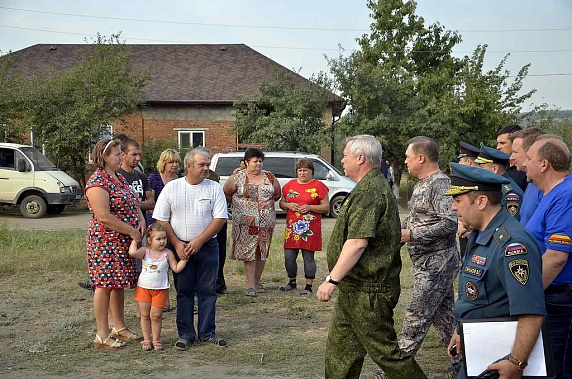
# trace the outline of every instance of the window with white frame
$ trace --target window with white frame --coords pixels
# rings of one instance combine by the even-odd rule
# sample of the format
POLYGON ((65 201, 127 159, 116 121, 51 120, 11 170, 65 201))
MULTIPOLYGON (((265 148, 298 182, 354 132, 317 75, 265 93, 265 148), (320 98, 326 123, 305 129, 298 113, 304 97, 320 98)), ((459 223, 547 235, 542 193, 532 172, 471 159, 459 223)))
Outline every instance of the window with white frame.
POLYGON ((205 146, 205 132, 200 130, 190 130, 186 131, 178 131, 178 141, 180 149, 190 148, 194 148, 200 146, 205 146))
POLYGON ((104 139, 112 139, 113 135, 113 125, 106 125, 102 130, 100 135, 96 138, 92 139, 90 143, 89 155, 88 158, 89 164, 93 163, 92 157, 92 153, 93 149, 99 140, 104 139))

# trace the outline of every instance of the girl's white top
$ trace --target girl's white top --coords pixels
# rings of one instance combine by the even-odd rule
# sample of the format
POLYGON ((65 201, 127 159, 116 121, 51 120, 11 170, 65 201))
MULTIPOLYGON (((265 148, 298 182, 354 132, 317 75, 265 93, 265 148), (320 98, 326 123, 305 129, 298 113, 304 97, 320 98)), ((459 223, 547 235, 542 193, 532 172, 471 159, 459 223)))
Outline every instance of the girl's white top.
POLYGON ((169 265, 167 259, 167 255, 170 250, 168 249, 164 249, 162 255, 158 258, 154 258, 151 256, 150 249, 146 248, 145 256, 142 259, 142 270, 139 276, 138 282, 138 286, 147 289, 153 289, 157 290, 170 288, 168 273, 169 265))

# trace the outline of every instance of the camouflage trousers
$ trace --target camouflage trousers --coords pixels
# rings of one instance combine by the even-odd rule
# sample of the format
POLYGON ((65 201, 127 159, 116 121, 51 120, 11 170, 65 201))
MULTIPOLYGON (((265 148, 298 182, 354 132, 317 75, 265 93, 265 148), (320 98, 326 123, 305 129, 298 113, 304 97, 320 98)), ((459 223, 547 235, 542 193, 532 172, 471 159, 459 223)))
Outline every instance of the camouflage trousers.
POLYGON ((459 259, 456 248, 442 251, 431 254, 412 256, 414 284, 411 299, 404 316, 399 345, 402 350, 415 355, 422 343, 431 325, 435 327, 446 348, 449 343, 455 328, 454 301, 454 293, 453 282, 458 272, 459 259))
POLYGON ((328 335, 325 357, 325 379, 359 378, 361 370, 366 353, 379 365, 390 379, 411 378, 427 378, 412 356, 399 350, 393 319, 393 310, 397 302, 398 296, 394 296, 384 293, 374 293, 355 291, 340 291, 337 303, 334 308, 333 316, 328 335))

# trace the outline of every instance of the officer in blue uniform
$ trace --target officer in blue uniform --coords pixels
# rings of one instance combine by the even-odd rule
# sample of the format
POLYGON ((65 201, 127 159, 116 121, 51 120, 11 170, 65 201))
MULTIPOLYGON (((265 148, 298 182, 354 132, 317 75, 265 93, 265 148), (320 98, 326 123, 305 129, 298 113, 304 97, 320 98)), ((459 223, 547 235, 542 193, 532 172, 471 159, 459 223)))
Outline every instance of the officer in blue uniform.
POLYGON ((522 202, 523 195, 523 191, 514 181, 509 175, 507 171, 510 155, 481 143, 481 149, 479 155, 473 162, 481 167, 506 178, 509 182, 502 185, 502 193, 503 195, 501 205, 513 216, 518 220, 520 220, 520 206, 522 202))
MULTIPOLYGON (((472 145, 463 141, 459 141, 460 148, 458 157, 458 163, 464 165, 475 165, 474 160, 479 156, 480 150, 472 145)), ((467 237, 469 230, 464 229, 461 224, 458 231, 459 243, 459 250, 461 261, 465 254, 467 243, 467 237)))
MULTIPOLYGON (((458 326, 459 321, 463 319, 478 319, 513 316, 518 318, 519 325, 513 348, 508 359, 489 366, 490 370, 498 370, 501 375, 520 377, 527 364, 528 357, 537 339, 546 312, 544 302, 540 248, 534 238, 515 218, 510 216, 505 207, 501 207, 501 187, 509 183, 508 179, 492 172, 475 167, 451 163, 452 171, 450 189, 445 193, 454 197, 452 208, 466 228, 472 230, 468 238, 467 252, 463 261, 459 276, 458 297, 455 308, 457 329, 449 345, 449 349, 456 344, 458 353, 462 354, 458 326)), ((458 378, 465 378, 466 373, 463 367, 458 378)), ((486 341, 493 345, 495 341, 486 341)))

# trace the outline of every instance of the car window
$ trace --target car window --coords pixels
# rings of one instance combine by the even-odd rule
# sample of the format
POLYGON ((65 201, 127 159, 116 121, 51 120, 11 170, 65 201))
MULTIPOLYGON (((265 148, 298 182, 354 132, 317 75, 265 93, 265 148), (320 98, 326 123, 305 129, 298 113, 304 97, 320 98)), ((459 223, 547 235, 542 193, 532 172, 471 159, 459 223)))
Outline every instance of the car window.
POLYGON ((219 176, 228 176, 232 175, 233 171, 240 166, 240 160, 243 158, 238 156, 236 157, 227 157, 219 156, 217 162, 216 166, 215 171, 219 176))
POLYGON ((278 178, 294 178, 297 176, 294 174, 295 162, 294 158, 278 157, 266 157, 263 162, 263 169, 271 172, 278 178))
POLYGON ((4 168, 5 169, 15 169, 14 151, 13 149, 1 148, 0 149, 0 167, 4 168))
POLYGON ((323 163, 315 159, 312 160, 312 161, 314 165, 314 178, 318 180, 326 180, 326 178, 329 172, 330 171, 328 167, 323 164, 323 163))

